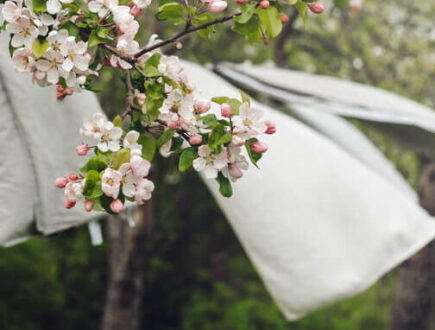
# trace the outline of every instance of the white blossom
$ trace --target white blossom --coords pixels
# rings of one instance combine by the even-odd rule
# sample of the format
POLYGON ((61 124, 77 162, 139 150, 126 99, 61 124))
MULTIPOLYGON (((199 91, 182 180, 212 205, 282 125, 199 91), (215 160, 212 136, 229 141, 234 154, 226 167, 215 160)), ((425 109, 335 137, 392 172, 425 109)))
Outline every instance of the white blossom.
POLYGON ((106 168, 102 176, 102 184, 101 182, 102 190, 106 196, 113 197, 111 198, 115 199, 118 197, 122 178, 123 177, 121 172, 113 169, 111 168, 106 168))
POLYGON ((35 65, 35 60, 33 56, 32 50, 27 48, 21 48, 16 50, 15 50, 12 57, 12 60, 18 72, 30 72, 35 65))
POLYGON ((215 155, 213 152, 207 145, 201 145, 198 149, 198 155, 200 156, 193 161, 193 168, 199 172, 203 172, 206 178, 213 179, 217 178, 218 172, 227 166, 228 160, 226 148, 222 148, 221 154, 215 155))
POLYGON ((33 41, 35 40, 39 33, 38 28, 34 26, 31 22, 29 18, 25 17, 20 17, 17 21, 11 22, 6 26, 6 31, 12 34, 14 34, 11 40, 11 45, 16 48, 20 47, 24 45, 27 48, 32 48, 33 41))

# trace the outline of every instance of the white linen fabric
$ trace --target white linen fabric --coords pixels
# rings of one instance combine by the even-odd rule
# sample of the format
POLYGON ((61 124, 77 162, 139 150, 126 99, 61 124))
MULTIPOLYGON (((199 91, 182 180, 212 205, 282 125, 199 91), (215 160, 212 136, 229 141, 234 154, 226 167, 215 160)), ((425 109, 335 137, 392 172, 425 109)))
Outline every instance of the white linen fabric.
MULTIPOLYGON (((375 282, 378 278, 432 240, 435 235, 435 224, 432 218, 417 205, 414 198, 362 163, 335 144, 301 123, 269 107, 254 102, 253 105, 265 111, 265 118, 275 121, 277 128, 277 134, 263 138, 270 148, 260 162, 261 171, 252 168, 238 181, 233 185, 234 196, 228 199, 221 196, 214 181, 205 181, 223 210, 249 256, 276 302, 289 320, 297 319, 318 308, 362 291, 375 282)), ((186 63, 188 75, 203 90, 206 97, 226 95, 236 97, 238 93, 234 87, 198 66, 186 63)))
POLYGON ((217 71, 231 81, 235 81, 244 87, 260 91, 262 95, 282 101, 294 109, 304 110, 308 108, 318 112, 338 115, 347 118, 355 119, 374 127, 395 138, 402 147, 413 150, 430 158, 435 158, 435 112, 428 107, 387 91, 358 83, 330 77, 283 69, 268 65, 254 66, 248 63, 240 64, 222 63, 217 66, 217 71))
POLYGON ((56 177, 69 174, 71 170, 83 166, 83 158, 76 155, 75 146, 80 143, 79 129, 85 116, 101 110, 96 98, 92 93, 86 92, 69 97, 61 102, 57 101, 55 88, 42 88, 32 84, 30 75, 16 73, 8 52, 8 36, 0 34, 0 95, 1 109, 0 132, 2 138, 0 142, 0 188, 0 245, 10 245, 16 243, 39 231, 48 234, 87 222, 98 215, 94 212, 88 213, 82 208, 78 207, 68 210, 63 207, 65 198, 62 191, 55 187, 54 182, 56 177))

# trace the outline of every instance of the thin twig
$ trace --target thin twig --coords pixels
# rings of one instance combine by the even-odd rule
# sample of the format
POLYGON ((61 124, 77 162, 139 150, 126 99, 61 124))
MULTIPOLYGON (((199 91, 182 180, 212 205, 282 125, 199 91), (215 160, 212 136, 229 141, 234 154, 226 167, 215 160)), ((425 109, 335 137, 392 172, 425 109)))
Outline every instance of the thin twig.
POLYGON ((172 37, 166 40, 162 41, 144 49, 133 55, 136 59, 148 52, 162 47, 168 44, 175 42, 179 39, 190 33, 207 28, 208 27, 216 24, 225 22, 230 20, 237 16, 241 15, 241 13, 237 13, 219 18, 213 21, 199 26, 193 27, 188 26, 182 31, 181 31, 172 37))

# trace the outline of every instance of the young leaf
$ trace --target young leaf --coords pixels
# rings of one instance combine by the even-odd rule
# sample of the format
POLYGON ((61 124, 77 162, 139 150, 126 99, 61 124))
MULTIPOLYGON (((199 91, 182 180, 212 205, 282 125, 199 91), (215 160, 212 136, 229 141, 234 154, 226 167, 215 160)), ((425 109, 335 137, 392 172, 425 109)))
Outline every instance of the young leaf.
POLYGON ((87 198, 91 198, 91 196, 96 186, 99 179, 99 174, 97 171, 93 170, 87 172, 84 189, 83 190, 83 195, 87 198))
POLYGON ((41 0, 34 0, 32 1, 33 7, 33 11, 38 14, 41 13, 45 12, 47 11, 46 2, 47 1, 41 0))
POLYGON ((250 105, 250 99, 244 92, 240 90, 240 93, 243 104, 244 103, 246 102, 247 103, 250 105))
POLYGON ((234 98, 228 101, 229 104, 233 110, 234 115, 238 115, 239 113, 239 109, 241 105, 241 103, 238 99, 234 99, 234 98))
POLYGON ((210 100, 213 100, 211 101, 218 104, 227 103, 228 103, 229 99, 228 97, 214 97, 210 100))
POLYGON ((163 133, 159 138, 157 142, 157 145, 159 149, 173 137, 175 131, 168 129, 163 132, 163 133))
POLYGON ((112 163, 112 167, 113 169, 118 170, 122 164, 123 164, 129 161, 130 159, 130 149, 126 148, 124 149, 122 149, 114 154, 113 156, 112 163))
POLYGON ((170 20, 175 26, 184 22, 184 18, 183 16, 185 7, 181 4, 174 2, 169 2, 159 7, 158 12, 155 17, 159 20, 170 20))
POLYGON ((184 172, 192 165, 194 158, 195 160, 196 153, 195 149, 193 147, 189 147, 189 148, 184 149, 180 156, 179 161, 178 168, 180 172, 184 172))
POLYGON ((113 122, 114 126, 122 128, 122 120, 120 116, 118 115, 114 118, 113 122))
POLYGON ((156 99, 163 99, 164 85, 160 83, 155 80, 147 80, 145 81, 145 85, 146 93, 147 97, 150 97, 156 99))
POLYGON ((239 16, 234 17, 234 21, 241 24, 244 24, 248 22, 254 14, 255 12, 256 5, 255 3, 251 3, 251 4, 244 5, 243 8, 241 5, 242 12, 243 13, 239 16))
POLYGON ((265 30, 267 35, 271 39, 275 38, 281 31, 282 27, 282 23, 281 23, 279 11, 275 7, 271 6, 266 9, 264 9, 258 8, 257 10, 261 25, 265 30))
POLYGON ((91 48, 99 44, 102 44, 106 42, 106 39, 99 36, 97 30, 92 30, 88 40, 88 47, 91 48))
POLYGON ((47 50, 49 47, 49 43, 48 41, 44 39, 42 40, 38 38, 39 39, 35 39, 32 45, 32 51, 36 58, 39 58, 44 55, 47 50))
POLYGON ((232 196, 232 188, 230 180, 222 175, 223 174, 219 172, 218 176, 216 179, 219 185, 219 191, 222 195, 223 196, 228 198, 232 196))
POLYGON ((307 10, 308 12, 308 7, 307 3, 299 1, 299 2, 296 3, 295 7, 298 11, 303 20, 304 23, 307 23, 308 17, 307 10))
POLYGON ((109 161, 100 156, 95 156, 90 158, 85 166, 80 169, 81 172, 84 173, 91 171, 95 171, 100 172, 106 168, 107 167, 106 160, 107 162, 109 161))

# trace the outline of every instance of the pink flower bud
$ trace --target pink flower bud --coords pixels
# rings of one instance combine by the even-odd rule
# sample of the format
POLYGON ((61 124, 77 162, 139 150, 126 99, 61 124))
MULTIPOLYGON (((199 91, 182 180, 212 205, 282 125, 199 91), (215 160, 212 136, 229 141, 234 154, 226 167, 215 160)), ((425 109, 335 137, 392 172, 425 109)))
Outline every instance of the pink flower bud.
POLYGON ((68 182, 68 179, 64 177, 58 177, 57 179, 56 177, 55 184, 57 188, 64 188, 68 182))
POLYGON ((117 199, 116 199, 112 201, 110 205, 110 209, 115 213, 120 213, 125 209, 124 205, 121 200, 117 199))
POLYGON ((260 6, 262 9, 266 9, 270 6, 270 2, 267 0, 263 0, 260 2, 260 6))
POLYGON ((274 134, 276 131, 276 127, 274 122, 268 120, 263 123, 267 126, 267 129, 265 133, 268 134, 274 134))
POLYGON ((236 3, 240 4, 244 4, 247 0, 235 0, 236 3))
POLYGON ((224 118, 225 117, 229 118, 233 116, 233 110, 229 104, 227 103, 222 103, 221 106, 221 114, 224 118))
POLYGON ((226 9, 227 5, 227 3, 226 1, 216 0, 212 0, 209 4, 209 10, 214 13, 218 13, 222 12, 226 9))
POLYGON ((267 145, 261 142, 257 141, 252 144, 252 150, 257 153, 263 153, 267 151, 268 149, 267 145))
POLYGON ((141 9, 135 5, 132 7, 131 8, 130 13, 132 16, 137 17, 141 15, 142 11, 142 9, 141 9))
POLYGON ((87 212, 88 212, 92 211, 94 204, 93 200, 86 200, 84 204, 84 207, 87 212))
POLYGON ((194 107, 195 111, 197 114, 201 114, 206 112, 210 110, 211 105, 209 101, 205 99, 197 99, 196 101, 195 99, 194 107))
POLYGON ((60 84, 58 83, 56 86, 56 91, 62 93, 64 92, 64 87, 60 84))
POLYGON ((324 7, 321 3, 317 2, 312 2, 309 6, 310 9, 313 13, 318 14, 322 13, 324 11, 324 7))
POLYGON ((270 41, 269 39, 265 37, 264 39, 263 37, 263 42, 266 46, 269 45, 270 41))
POLYGON ((281 13, 280 15, 280 19, 282 24, 286 24, 289 20, 289 18, 285 13, 281 13))
POLYGON ((146 96, 144 93, 140 93, 136 95, 137 99, 137 100, 139 104, 139 105, 143 106, 145 102, 146 96))
POLYGON ((201 144, 203 139, 202 140, 202 136, 198 134, 196 134, 192 135, 189 139, 189 143, 192 145, 197 145, 201 144))
POLYGON ((229 172, 232 177, 236 179, 242 178, 243 174, 241 170, 237 164, 231 164, 229 167, 229 172))
POLYGON ((75 206, 76 202, 68 200, 66 200, 64 205, 66 209, 69 209, 75 206))
POLYGON ((78 177, 75 173, 71 173, 69 176, 69 178, 71 181, 75 181, 79 178, 78 177))
POLYGON ((56 94, 56 98, 59 100, 62 100, 65 96, 64 92, 57 92, 56 94))
POLYGON ((76 149, 77 155, 81 156, 85 156, 87 153, 89 149, 88 145, 84 144, 79 144, 81 145, 76 146, 76 149))

